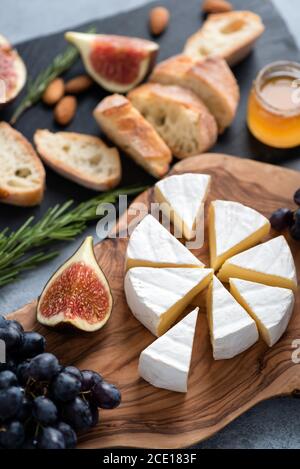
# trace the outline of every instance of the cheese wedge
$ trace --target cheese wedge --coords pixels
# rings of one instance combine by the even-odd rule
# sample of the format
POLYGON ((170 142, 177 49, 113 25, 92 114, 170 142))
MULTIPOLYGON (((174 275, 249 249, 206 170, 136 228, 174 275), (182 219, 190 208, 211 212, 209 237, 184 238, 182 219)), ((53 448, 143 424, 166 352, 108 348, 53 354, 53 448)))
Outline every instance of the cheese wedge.
POLYGON ((283 236, 279 236, 245 251, 232 257, 225 262, 219 272, 218 277, 221 281, 228 282, 230 278, 239 278, 268 285, 296 290, 297 286, 297 276, 293 257, 288 244, 283 236))
POLYGON ((187 240, 191 240, 195 236, 195 232, 197 220, 200 220, 204 212, 204 205, 210 185, 211 180, 211 176, 204 174, 199 174, 187 173, 180 175, 174 175, 158 181, 155 185, 155 200, 161 204, 161 209, 164 214, 169 217, 179 233, 183 233, 183 235, 187 240))
POLYGON ((165 228, 150 214, 142 220, 132 233, 128 244, 126 256, 126 269, 139 266, 158 267, 202 267, 204 264, 199 260, 165 228))
POLYGON ((255 322, 246 311, 234 298, 216 277, 214 276, 208 291, 207 302, 208 320, 213 351, 213 356, 215 360, 225 359, 229 359, 246 350, 254 344, 258 339, 258 330, 255 322))
POLYGON ((230 291, 235 298, 248 312, 256 322, 260 333, 264 340, 270 347, 276 343, 285 331, 291 317, 294 305, 294 295, 292 290, 276 287, 269 286, 253 282, 237 279, 230 278, 230 291))
POLYGON ((223 263, 228 258, 240 252, 253 246, 262 240, 262 238, 268 234, 270 230, 270 223, 268 219, 255 210, 237 202, 220 200, 217 200, 211 203, 209 213, 209 241, 210 249, 211 267, 217 270, 223 263))
POLYGON ((127 302, 134 316, 147 328, 156 336, 160 336, 166 332, 183 312, 197 294, 208 286, 213 274, 213 269, 195 268, 165 268, 137 267, 129 270, 126 275, 124 285, 127 302))
POLYGON ((178 392, 187 392, 187 386, 191 360, 194 337, 199 308, 196 308, 167 332, 162 336, 157 339, 142 352, 139 359, 139 373, 141 377, 152 385, 156 387, 178 392))

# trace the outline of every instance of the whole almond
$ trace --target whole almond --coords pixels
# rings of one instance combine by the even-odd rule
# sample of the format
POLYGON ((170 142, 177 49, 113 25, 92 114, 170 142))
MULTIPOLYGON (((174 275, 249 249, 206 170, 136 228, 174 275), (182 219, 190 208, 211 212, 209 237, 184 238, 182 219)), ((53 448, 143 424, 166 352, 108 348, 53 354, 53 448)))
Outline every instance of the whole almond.
POLYGON ((229 12, 233 10, 233 7, 231 3, 226 0, 204 0, 202 4, 202 11, 205 13, 213 13, 211 14, 229 12))
POLYGON ((60 125, 64 126, 71 122, 76 112, 77 106, 77 101, 76 97, 68 95, 64 97, 56 104, 56 105, 54 109, 54 117, 57 123, 60 125))
POLYGON ((92 85, 93 84, 93 80, 87 75, 80 75, 76 77, 75 77, 67 82, 66 81, 65 88, 65 92, 70 94, 74 94, 76 95, 84 92, 89 89, 92 85))
POLYGON ((154 7, 150 12, 149 19, 150 33, 156 36, 162 34, 165 30, 169 24, 170 14, 168 9, 164 7, 154 7))
POLYGON ((44 103, 50 106, 52 106, 58 102, 63 96, 65 92, 65 88, 63 79, 59 78, 56 78, 50 83, 46 89, 43 94, 42 99, 44 103))

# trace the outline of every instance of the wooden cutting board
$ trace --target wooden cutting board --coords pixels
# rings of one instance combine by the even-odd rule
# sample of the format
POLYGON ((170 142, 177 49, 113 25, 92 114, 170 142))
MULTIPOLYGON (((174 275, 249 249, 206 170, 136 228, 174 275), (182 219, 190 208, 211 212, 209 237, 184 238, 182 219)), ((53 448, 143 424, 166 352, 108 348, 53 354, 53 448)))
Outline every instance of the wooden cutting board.
MULTIPOLYGON (((35 301, 10 316, 22 322, 26 329, 35 329, 47 337, 48 351, 55 352, 64 364, 73 364, 82 369, 90 368, 98 371, 121 388, 124 403, 116 410, 100 412, 100 425, 81 436, 79 446, 83 448, 97 448, 119 446, 158 448, 176 448, 189 446, 212 435, 255 404, 265 399, 281 395, 288 395, 300 389, 300 366, 292 362, 292 341, 300 338, 300 295, 298 290, 294 313, 286 333, 274 347, 268 348, 261 340, 249 350, 231 360, 213 361, 205 312, 199 315, 187 395, 156 389, 138 377, 137 368, 139 353, 155 339, 133 316, 127 306, 123 292, 124 262, 127 239, 106 239, 95 247, 97 258, 110 283, 114 299, 114 309, 108 324, 97 333, 59 332, 44 328, 35 321, 35 301)), ((212 174, 212 185, 209 201, 217 198, 238 201, 252 207, 268 217, 278 207, 293 207, 292 197, 295 190, 300 187, 300 173, 253 161, 217 154, 207 154, 181 161, 173 169, 172 173, 197 172, 212 174)), ((299 273, 300 271, 300 244, 288 238, 299 273)), ((196 253, 205 263, 209 263, 207 238, 202 249, 196 253)), ((137 201, 149 203, 154 199, 152 189, 138 196, 137 201)))

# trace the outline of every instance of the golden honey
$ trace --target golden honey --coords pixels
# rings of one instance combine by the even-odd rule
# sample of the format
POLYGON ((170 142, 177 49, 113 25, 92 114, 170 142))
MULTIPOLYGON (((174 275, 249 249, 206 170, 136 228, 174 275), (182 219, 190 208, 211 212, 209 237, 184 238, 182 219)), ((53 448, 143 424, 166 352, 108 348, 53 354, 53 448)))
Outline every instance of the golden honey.
POLYGON ((254 83, 249 97, 247 118, 248 126, 251 132, 259 141, 270 146, 278 148, 291 148, 300 145, 300 64, 293 62, 275 62, 265 67, 258 75, 254 83))

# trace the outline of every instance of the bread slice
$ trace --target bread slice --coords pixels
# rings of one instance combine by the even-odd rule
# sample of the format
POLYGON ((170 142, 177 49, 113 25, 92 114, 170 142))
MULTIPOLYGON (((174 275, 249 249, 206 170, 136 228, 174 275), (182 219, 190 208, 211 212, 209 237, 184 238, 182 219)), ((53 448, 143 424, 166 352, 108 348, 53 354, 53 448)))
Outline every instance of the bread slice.
POLYGON ((205 60, 194 62, 191 57, 183 55, 177 55, 157 65, 154 69, 150 78, 150 81, 168 85, 178 85, 186 88, 192 91, 202 100, 216 120, 218 125, 219 132, 222 133, 224 129, 230 126, 236 114, 237 107, 239 102, 239 88, 236 80, 232 72, 226 62, 221 58, 209 58, 205 60))
POLYGON ((168 172, 172 156, 170 150, 155 130, 126 97, 118 94, 113 94, 103 99, 94 110, 94 116, 101 128, 114 143, 119 146, 138 164, 156 178, 160 178, 168 172))
POLYGON ((263 33, 265 28, 259 15, 249 11, 233 11, 231 12, 209 15, 207 19, 200 30, 187 39, 184 49, 184 53, 196 60, 200 60, 212 56, 218 56, 223 57, 231 67, 244 59, 250 52, 255 42, 263 33))
POLYGON ((212 147, 216 141, 217 137, 217 126, 214 118, 203 103, 193 92, 178 86, 167 86, 154 83, 148 83, 138 87, 129 93, 128 97, 133 104, 156 130, 166 143, 176 157, 183 158, 196 155, 205 151, 212 147))
POLYGON ((0 174, 0 202, 20 206, 33 206, 39 204, 43 198, 45 187, 45 171, 43 165, 34 150, 32 146, 24 136, 5 122, 0 122, 0 165, 1 169, 0 174))
POLYGON ((99 138, 94 136, 70 132, 61 132, 53 133, 45 129, 38 129, 34 135, 34 141, 38 152, 45 163, 55 171, 61 175, 83 186, 94 190, 101 191, 109 190, 114 187, 120 182, 121 176, 121 164, 118 150, 115 148, 110 148, 99 138))

